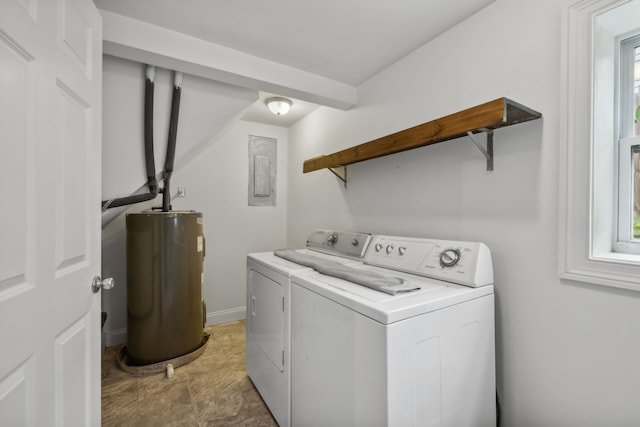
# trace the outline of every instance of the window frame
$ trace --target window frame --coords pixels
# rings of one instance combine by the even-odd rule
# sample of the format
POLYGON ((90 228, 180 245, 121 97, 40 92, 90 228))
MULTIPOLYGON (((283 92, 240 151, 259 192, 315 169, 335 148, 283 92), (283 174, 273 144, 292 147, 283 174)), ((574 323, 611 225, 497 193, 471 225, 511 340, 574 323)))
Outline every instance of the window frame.
MULTIPOLYGON (((616 172, 617 154, 615 79, 615 37, 621 34, 609 34, 601 19, 614 9, 624 10, 634 6, 640 8, 640 0, 581 0, 569 4, 563 9, 561 97, 561 124, 559 163, 559 276, 564 279, 640 291, 640 255, 613 252, 613 242, 616 237, 617 209, 616 172), (595 79, 595 73, 605 73, 606 79, 595 79)), ((627 13, 630 19, 639 14, 627 13)), ((637 20, 632 28, 637 28, 637 20)))
POLYGON ((636 56, 635 49, 640 47, 640 23, 637 28, 633 29, 630 33, 618 37, 619 60, 617 62, 620 68, 618 73, 619 77, 618 89, 619 97, 618 107, 620 112, 620 130, 619 137, 624 138, 640 135, 635 135, 633 115, 635 101, 633 93, 635 83, 633 70, 636 56), (623 114, 623 111, 631 111, 633 114, 623 114))

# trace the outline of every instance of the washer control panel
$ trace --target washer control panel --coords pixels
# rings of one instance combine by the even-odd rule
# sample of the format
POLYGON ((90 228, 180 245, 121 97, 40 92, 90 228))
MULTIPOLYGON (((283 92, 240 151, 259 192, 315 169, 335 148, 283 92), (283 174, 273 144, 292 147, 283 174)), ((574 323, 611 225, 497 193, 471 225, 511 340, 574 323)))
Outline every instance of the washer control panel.
POLYGON ((391 236, 374 236, 365 257, 365 263, 381 267, 474 287, 493 284, 493 278, 491 256, 489 250, 486 245, 476 242, 449 241, 421 238, 411 238, 391 236))
POLYGON ((347 231, 325 230, 316 230, 309 235, 305 246, 310 249, 322 252, 356 259, 363 258, 371 240, 372 236, 367 233, 363 233, 347 231))

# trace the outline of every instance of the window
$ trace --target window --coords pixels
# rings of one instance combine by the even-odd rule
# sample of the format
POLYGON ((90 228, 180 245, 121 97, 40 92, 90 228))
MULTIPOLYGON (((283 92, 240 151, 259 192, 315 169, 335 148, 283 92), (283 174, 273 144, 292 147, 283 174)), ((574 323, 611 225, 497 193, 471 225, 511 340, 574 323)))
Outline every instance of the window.
POLYGON ((579 0, 565 8, 562 47, 562 133, 560 139, 560 200, 559 273, 562 278, 640 291, 640 232, 634 231, 634 218, 637 223, 640 215, 640 134, 638 128, 638 75, 636 71, 640 46, 640 0, 579 0))
POLYGON ((620 37, 619 44, 617 83, 619 128, 618 135, 618 227, 617 240, 614 247, 617 252, 640 254, 640 91, 640 34, 636 34, 629 37, 620 37))

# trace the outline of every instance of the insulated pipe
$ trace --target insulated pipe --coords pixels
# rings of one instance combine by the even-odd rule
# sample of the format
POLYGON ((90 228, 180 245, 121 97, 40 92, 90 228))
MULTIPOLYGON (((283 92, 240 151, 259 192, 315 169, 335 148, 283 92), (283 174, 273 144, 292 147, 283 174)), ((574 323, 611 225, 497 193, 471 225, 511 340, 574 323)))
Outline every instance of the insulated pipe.
POLYGON ((134 195, 126 197, 102 201, 102 207, 103 211, 112 208, 153 200, 158 195, 158 187, 156 177, 153 143, 153 117, 155 67, 149 65, 146 69, 145 94, 144 119, 145 162, 147 177, 147 185, 149 189, 148 193, 134 195))
POLYGON ((152 82, 155 82, 155 66, 151 65, 147 65, 146 70, 146 78, 152 82))
MULTIPOLYGON (((157 186, 154 153, 154 143, 153 122, 154 114, 153 110, 154 102, 154 87, 155 67, 147 67, 154 69, 151 73, 151 78, 147 78, 145 86, 145 107, 144 118, 145 122, 144 127, 145 149, 145 158, 147 177, 147 181, 150 193, 155 197, 158 192, 157 186)), ((149 70, 146 75, 149 77, 149 70)))
POLYGON ((173 93, 170 123, 166 156, 163 174, 163 201, 162 210, 167 213, 171 208, 170 203, 170 181, 174 166, 176 143, 178 122, 180 102, 181 93, 182 73, 176 71, 174 79, 174 89, 173 93))
POLYGON ((133 195, 125 197, 107 200, 102 201, 102 210, 105 211, 108 209, 118 207, 139 203, 151 200, 155 198, 157 194, 149 193, 145 193, 141 194, 133 195))

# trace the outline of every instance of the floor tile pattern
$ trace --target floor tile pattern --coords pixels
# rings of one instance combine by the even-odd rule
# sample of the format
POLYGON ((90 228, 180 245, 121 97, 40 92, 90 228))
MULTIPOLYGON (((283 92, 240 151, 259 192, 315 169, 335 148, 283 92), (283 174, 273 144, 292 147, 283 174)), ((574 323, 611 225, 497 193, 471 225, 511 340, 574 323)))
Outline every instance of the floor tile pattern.
POLYGON ((193 361, 181 367, 176 368, 174 378, 169 381, 163 373, 137 377, 124 372, 117 366, 116 355, 122 346, 107 347, 103 353, 102 364, 103 373, 102 384, 102 426, 187 426, 210 427, 241 426, 278 427, 276 422, 245 372, 245 320, 205 328, 210 337, 203 354, 193 361))

